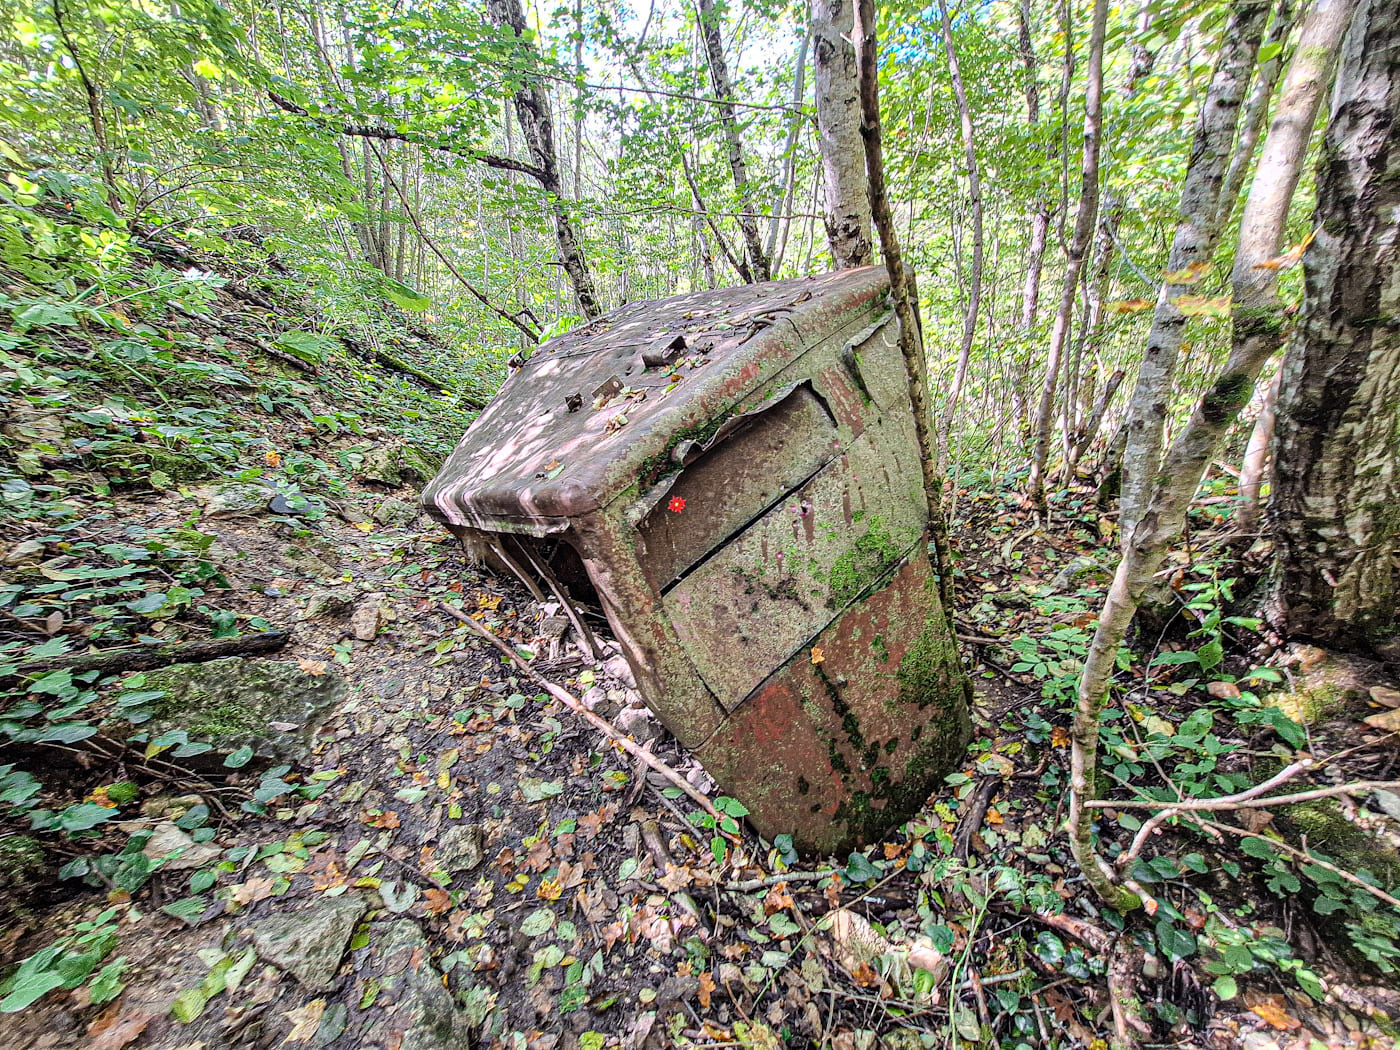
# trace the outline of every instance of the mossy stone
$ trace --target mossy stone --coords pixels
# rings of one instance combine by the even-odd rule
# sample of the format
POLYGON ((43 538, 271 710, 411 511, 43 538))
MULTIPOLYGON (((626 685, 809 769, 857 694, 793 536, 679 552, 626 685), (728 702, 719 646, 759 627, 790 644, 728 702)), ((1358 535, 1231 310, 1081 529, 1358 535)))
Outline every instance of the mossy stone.
POLYGON ((190 740, 212 743, 219 754, 227 754, 246 746, 259 756, 272 761, 300 761, 308 757, 315 731, 347 691, 343 678, 332 671, 312 676, 294 663, 281 661, 256 661, 240 657, 229 657, 202 663, 179 664, 146 674, 146 688, 164 690, 166 695, 157 702, 148 727, 152 738, 172 730, 185 729, 190 740))
POLYGON ((1281 807, 1276 823, 1287 837, 1300 845, 1305 839, 1308 847, 1335 858, 1343 868, 1354 873, 1364 869, 1377 877, 1383 885, 1393 886, 1400 882, 1400 854, 1346 818, 1335 799, 1323 798, 1281 807))

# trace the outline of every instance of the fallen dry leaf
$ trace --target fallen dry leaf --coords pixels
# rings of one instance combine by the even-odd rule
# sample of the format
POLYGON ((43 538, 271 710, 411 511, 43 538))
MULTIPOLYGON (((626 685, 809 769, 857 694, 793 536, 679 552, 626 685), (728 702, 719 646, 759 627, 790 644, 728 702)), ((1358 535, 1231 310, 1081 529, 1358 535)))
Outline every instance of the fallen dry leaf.
POLYGON ((300 658, 297 662, 298 668, 306 674, 319 677, 325 675, 327 670, 327 664, 323 661, 316 661, 305 658, 300 658))
POLYGON ((1259 995, 1249 1009, 1276 1030, 1283 1031, 1295 1029, 1301 1027, 1301 1022, 1287 1013, 1284 998, 1280 995, 1259 995))
POLYGON ((711 1006, 711 995, 716 990, 716 985, 714 980, 710 973, 706 972, 699 975, 699 985, 698 996, 702 1007, 708 1010, 711 1006))
POLYGON ((108 1017, 110 1010, 102 1015, 89 1026, 87 1034, 93 1040, 88 1044, 89 1050, 119 1050, 137 1039, 156 1015, 141 1011, 121 1012, 108 1017), (98 1030, 98 1024, 104 1025, 98 1030))
POLYGON ((294 1024, 291 1030, 284 1040, 284 1043, 310 1041, 315 1035, 326 1007, 326 1000, 316 999, 299 1008, 287 1011, 283 1014, 294 1024))
POLYGON ((271 878, 254 877, 239 885, 232 887, 229 900, 240 906, 246 906, 270 897, 275 884, 271 878))

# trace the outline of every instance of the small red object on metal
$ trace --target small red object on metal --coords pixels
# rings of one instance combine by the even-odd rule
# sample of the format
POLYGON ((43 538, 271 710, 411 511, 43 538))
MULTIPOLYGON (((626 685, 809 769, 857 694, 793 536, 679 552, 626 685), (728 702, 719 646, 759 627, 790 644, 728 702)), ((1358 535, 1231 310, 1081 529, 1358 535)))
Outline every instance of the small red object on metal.
POLYGON ((768 838, 788 832, 802 849, 830 853, 873 841, 914 814, 961 759, 970 734, 969 689, 928 554, 927 509, 904 367, 884 268, 869 267, 818 277, 702 292, 625 306, 543 345, 511 376, 422 495, 423 504, 493 566, 521 577, 537 596, 595 604, 605 614, 646 702, 768 838), (625 393, 627 426, 609 425, 625 393), (692 499, 704 512, 680 513, 692 499), (593 390, 591 408, 575 392, 593 390))

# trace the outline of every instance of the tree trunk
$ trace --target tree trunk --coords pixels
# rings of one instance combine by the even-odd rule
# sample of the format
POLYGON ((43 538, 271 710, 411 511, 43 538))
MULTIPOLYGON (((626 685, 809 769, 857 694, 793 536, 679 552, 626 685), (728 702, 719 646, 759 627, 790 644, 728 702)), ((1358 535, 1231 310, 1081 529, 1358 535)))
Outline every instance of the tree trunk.
POLYGON ((983 209, 979 167, 976 153, 972 116, 961 74, 946 0, 938 0, 945 51, 960 121, 961 136, 967 173, 972 225, 971 271, 969 277, 969 292, 963 320, 962 339, 952 385, 948 393, 938 429, 935 470, 941 478, 947 471, 949 437, 968 369, 981 301, 984 258, 983 209))
POLYGON ((1259 133, 1263 128, 1284 63, 1285 45, 1293 27, 1295 13, 1293 0, 1281 0, 1261 50, 1270 52, 1258 66, 1235 144, 1221 194, 1217 227, 1221 232, 1228 226, 1256 148, 1259 133))
POLYGON ((950 628, 954 629, 954 602, 951 547, 941 506, 943 481, 934 469, 927 390, 927 369, 916 310, 917 297, 910 274, 906 271, 885 183, 878 89, 878 51, 876 33, 875 0, 858 0, 855 36, 857 55, 857 75, 861 113, 860 135, 863 141, 872 221, 879 235, 899 331, 898 340, 905 368, 906 381, 920 454, 922 475, 941 603, 950 628))
POLYGON ((770 219, 766 252, 775 273, 779 270, 787 239, 796 189, 797 151, 798 140, 803 121, 802 105, 805 95, 807 58, 811 34, 809 27, 804 27, 796 58, 791 114, 783 154, 783 194, 780 208, 770 219))
POLYGON ((1091 796, 1099 739, 1099 721, 1122 642, 1144 592, 1158 569, 1168 547, 1179 535, 1204 470, 1217 453, 1225 435, 1252 394, 1254 381, 1281 339, 1283 319, 1276 292, 1277 270, 1260 266, 1276 255, 1319 101, 1351 13, 1352 0, 1316 0, 1302 29, 1298 50, 1288 72, 1277 114, 1268 135, 1242 221, 1242 234, 1232 279, 1234 294, 1232 346, 1226 364, 1170 450, 1155 478, 1150 497, 1125 546, 1081 673, 1072 734, 1070 817, 1072 850, 1091 887, 1111 906, 1124 911, 1140 905, 1140 894, 1119 883, 1116 873, 1097 855, 1085 803, 1091 796))
POLYGON ((871 264, 873 257, 870 204, 867 192, 864 152, 860 137, 861 115, 857 83, 857 56, 852 42, 855 0, 812 0, 812 31, 814 39, 815 92, 819 144, 825 193, 824 222, 834 265, 838 270, 871 264))
POLYGON ((1276 374, 1265 390, 1243 459, 1239 478, 1235 527, 1238 533, 1247 535, 1256 531, 1260 519, 1261 497, 1276 421, 1275 407, 1279 388, 1280 376, 1276 374))
MULTIPOLYGON (((534 174, 548 197, 561 264, 570 279, 580 311, 590 320, 603 313, 592 275, 563 196, 548 97, 537 78, 524 73, 514 97, 516 115, 535 169, 534 174)), ((489 17, 499 26, 509 28, 515 35, 518 48, 529 61, 521 63, 527 67, 535 61, 533 50, 524 38, 526 26, 521 0, 487 0, 489 17)))
MULTIPOLYGON (((1040 283, 1052 211, 1051 202, 1043 197, 1033 205, 1031 216, 1031 233, 1026 256, 1026 269, 1022 291, 1021 328, 1028 339, 1034 329, 1038 311, 1040 283)), ((1024 68, 1024 90, 1027 106, 1027 121, 1033 128, 1040 121, 1040 104, 1037 59, 1030 27, 1031 19, 1031 0, 1021 0, 1018 10, 1018 44, 1024 68)))
POLYGON ((1168 258, 1168 273, 1177 277, 1162 281, 1135 390, 1128 406, 1127 439, 1124 452, 1120 523, 1123 542, 1129 541, 1157 474, 1176 367, 1187 321, 1176 302, 1181 296, 1191 294, 1212 256, 1219 233, 1220 194, 1241 105, 1254 68, 1269 11, 1269 0, 1238 0, 1232 8, 1212 77, 1197 119, 1190 160, 1182 188, 1177 224, 1168 258))
POLYGON ((1103 56, 1108 0, 1094 0, 1086 79, 1081 190, 1073 236, 1069 248, 1061 299, 1052 329, 1045 376, 1034 426, 1034 444, 1027 495, 1041 512, 1045 505, 1044 476, 1047 463, 1053 425, 1055 396, 1063 352, 1067 339, 1080 272, 1095 229, 1099 192, 1098 164, 1100 147, 1103 56))
POLYGON ((701 35, 706 49, 711 81, 717 102, 717 109, 727 144, 729 164, 739 201, 739 222, 747 247, 750 266, 757 282, 771 280, 770 263, 762 243, 752 201, 752 193, 727 66, 720 29, 720 19, 713 0, 697 0, 701 35))
POLYGON ((1400 95, 1400 7, 1385 0, 1364 3, 1348 41, 1318 175, 1317 236, 1304 257, 1306 290, 1302 328, 1283 359, 1269 519, 1277 550, 1269 616, 1280 633, 1347 649, 1374 648, 1393 658, 1397 653, 1397 598, 1400 594, 1400 333, 1394 313, 1400 294, 1400 95))

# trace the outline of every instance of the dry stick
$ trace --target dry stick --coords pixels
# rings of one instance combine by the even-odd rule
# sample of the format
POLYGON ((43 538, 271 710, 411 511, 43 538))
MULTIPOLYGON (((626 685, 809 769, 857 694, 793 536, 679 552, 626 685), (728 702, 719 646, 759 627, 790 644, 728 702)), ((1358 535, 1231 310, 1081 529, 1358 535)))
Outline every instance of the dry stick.
POLYGON ((591 711, 569 692, 546 679, 495 634, 459 610, 444 603, 438 607, 448 615, 458 620, 493 645, 518 667, 546 690, 549 694, 579 715, 628 753, 644 763, 686 794, 718 822, 722 816, 707 797, 696 789, 675 770, 622 734, 608 722, 591 711))
POLYGON ((838 869, 825 869, 827 870, 804 872, 792 871, 763 878, 725 883, 723 889, 743 892, 767 888, 787 882, 801 882, 818 881, 839 873, 838 869))
POLYGON ((80 671, 98 670, 107 673, 122 671, 144 671, 177 663, 202 662, 233 655, 244 655, 269 652, 282 648, 292 636, 286 630, 272 630, 228 638, 149 646, 124 647, 94 652, 69 654, 32 660, 21 664, 18 669, 20 673, 31 674, 61 669, 80 671))
MULTIPOLYGON (((1378 887, 1364 881, 1358 876, 1291 844, 1275 839, 1264 839, 1270 846, 1279 848, 1301 860, 1325 869, 1354 884, 1391 906, 1400 909, 1400 900, 1378 887)), ((1257 833, 1202 818, 1192 818, 1199 820, 1203 826, 1215 831, 1228 833, 1243 838, 1263 838, 1257 833)))

